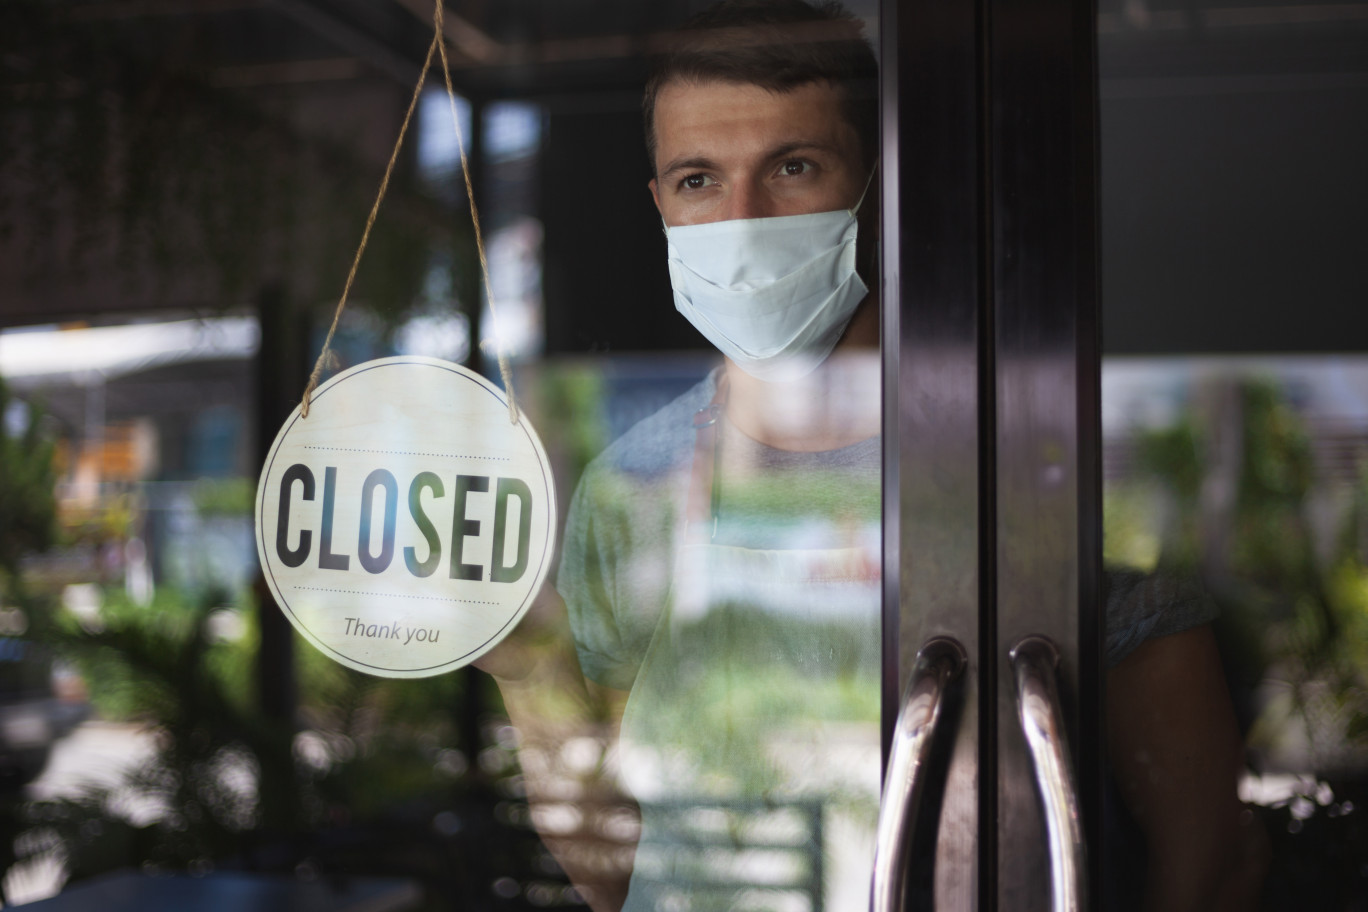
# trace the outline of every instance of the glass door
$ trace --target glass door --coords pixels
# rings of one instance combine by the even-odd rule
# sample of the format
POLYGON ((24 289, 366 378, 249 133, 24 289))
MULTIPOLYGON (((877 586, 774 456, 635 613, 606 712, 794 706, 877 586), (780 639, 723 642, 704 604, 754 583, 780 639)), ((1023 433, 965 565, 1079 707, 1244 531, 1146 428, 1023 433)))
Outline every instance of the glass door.
MULTIPOLYGON (((1363 520, 1365 401, 1365 280, 1358 253, 1368 239, 1360 215, 1368 196, 1365 174, 1368 41, 1364 5, 1100 3, 1098 21, 1103 348, 1102 374, 1105 558, 1110 569, 1200 583, 1230 705, 1229 753, 1243 824, 1175 850, 1150 851, 1147 872, 1151 882, 1181 854, 1228 872, 1227 884, 1243 884, 1249 908, 1352 908, 1365 902, 1362 794, 1368 763, 1362 735, 1364 577, 1363 520)), ((1138 838, 1157 841, 1149 822, 1112 813, 1106 885, 1116 908, 1137 908, 1140 866, 1125 859, 1138 838)), ((1108 714, 1135 696, 1121 665, 1109 681, 1108 714)), ((1115 777, 1123 795, 1135 779, 1123 772, 1115 777)), ((1113 769, 1126 759, 1112 742, 1113 769)))
MULTIPOLYGON (((1356 824, 1364 765, 1358 746, 1362 595, 1362 323, 1357 212, 1368 197, 1362 175, 1364 38, 1360 8, 1136 4, 982 4, 884 7, 885 223, 886 437, 886 498, 887 624, 914 722, 937 718, 946 746, 912 757, 929 782, 910 833, 909 901, 927 908, 1280 908, 1297 901, 1344 909, 1363 899, 1356 824), (1057 688, 1073 783, 1042 767, 1021 722, 1021 637, 1042 634, 1058 651, 1057 688), (947 673, 932 660, 943 636, 965 646, 968 675, 949 689, 939 716, 926 710, 947 673), (1076 809, 1084 840, 1079 849, 1050 806, 1076 809)), ((885 789, 906 785, 906 770, 893 765, 885 789)))
MULTIPOLYGON (((961 4, 884 6, 885 216, 886 484, 887 650, 898 659, 898 686, 917 695, 918 656, 943 637, 961 644, 967 658, 965 678, 947 690, 945 750, 930 745, 922 766, 931 781, 909 837, 913 860, 906 887, 911 908, 968 909, 1088 908, 1096 861, 1082 839, 1098 812, 1101 602, 1097 398, 1097 316, 1091 34, 1088 10, 1063 4, 961 4)), ((895 762, 888 772, 890 788, 904 772, 895 762)))

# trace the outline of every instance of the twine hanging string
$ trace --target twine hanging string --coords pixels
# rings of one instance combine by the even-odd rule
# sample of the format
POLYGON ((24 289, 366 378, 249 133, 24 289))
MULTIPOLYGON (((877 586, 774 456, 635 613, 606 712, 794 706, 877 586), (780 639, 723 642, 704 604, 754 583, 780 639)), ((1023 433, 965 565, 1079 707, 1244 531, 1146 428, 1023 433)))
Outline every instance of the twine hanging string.
POLYGON ((503 345, 491 287, 486 253, 467 159, 443 37, 443 0, 434 0, 434 34, 398 134, 397 140, 385 170, 376 199, 369 213, 361 239, 319 356, 308 380, 301 403, 301 417, 308 418, 312 393, 317 387, 324 369, 336 360, 330 347, 381 204, 383 200, 409 125, 435 52, 440 53, 451 115, 461 161, 461 167, 469 203, 479 262, 492 322, 497 361, 508 404, 510 422, 517 425, 519 418, 509 364, 503 345))
POLYGON ((443 32, 443 12, 444 0, 435 0, 434 22, 437 48, 440 55, 447 94, 460 157, 462 173, 467 193, 481 274, 490 312, 497 361, 508 402, 510 421, 516 425, 519 421, 509 364, 502 339, 494 298, 481 226, 474 195, 467 156, 459 121, 445 44, 441 39, 443 32))

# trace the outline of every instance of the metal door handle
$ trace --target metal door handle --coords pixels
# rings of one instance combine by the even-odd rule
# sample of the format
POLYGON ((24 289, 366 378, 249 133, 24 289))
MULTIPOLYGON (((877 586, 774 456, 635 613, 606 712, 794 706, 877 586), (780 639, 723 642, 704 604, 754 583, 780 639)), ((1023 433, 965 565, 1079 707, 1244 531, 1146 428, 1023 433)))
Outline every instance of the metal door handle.
POLYGON ((947 637, 937 637, 928 641, 919 652, 904 697, 895 728, 878 823, 872 904, 874 912, 896 912, 902 908, 910 840, 926 785, 926 772, 947 687, 962 671, 967 659, 964 649, 958 642, 947 637))
POLYGON ((1039 636, 1028 636, 1019 641, 1009 652, 1016 682, 1019 717, 1030 754, 1046 823, 1051 871, 1051 912, 1081 912, 1087 904, 1086 849, 1082 829, 1080 808, 1055 680, 1060 654, 1050 639, 1039 636))

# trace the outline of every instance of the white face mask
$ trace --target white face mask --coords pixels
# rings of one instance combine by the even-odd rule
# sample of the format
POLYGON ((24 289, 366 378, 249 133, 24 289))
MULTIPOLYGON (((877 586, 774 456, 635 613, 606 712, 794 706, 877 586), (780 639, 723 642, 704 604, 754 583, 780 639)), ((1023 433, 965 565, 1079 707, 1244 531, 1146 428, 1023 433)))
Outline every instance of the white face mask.
POLYGON ((752 376, 768 381, 794 380, 811 372, 828 357, 868 288, 855 271, 858 201, 854 209, 781 217, 742 219, 666 228, 668 261, 676 308, 725 355, 752 376))

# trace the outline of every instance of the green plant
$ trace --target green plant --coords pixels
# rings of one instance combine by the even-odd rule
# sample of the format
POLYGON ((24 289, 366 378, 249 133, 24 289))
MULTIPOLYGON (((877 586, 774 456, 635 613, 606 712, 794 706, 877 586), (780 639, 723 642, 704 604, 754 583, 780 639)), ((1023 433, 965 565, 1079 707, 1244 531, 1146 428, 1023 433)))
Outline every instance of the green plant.
POLYGON ((56 534, 55 470, 53 466, 54 444, 44 432, 41 412, 24 402, 11 398, 4 382, 0 377, 0 417, 6 424, 0 428, 0 585, 9 588, 13 597, 19 596, 21 559, 28 554, 45 551, 54 543, 56 534), (11 414, 23 425, 12 434, 9 425, 11 414))
MULTIPOLYGON (((81 623, 66 616, 51 639, 60 653, 78 663, 99 713, 106 718, 143 723, 157 746, 156 754, 116 788, 126 799, 160 809, 156 819, 139 828, 140 834, 128 847, 140 857, 122 857, 122 864, 150 864, 178 868, 234 851, 239 837, 255 825, 257 811, 254 781, 260 778, 262 758, 272 755, 265 747, 291 735, 252 711, 249 680, 255 638, 248 634, 235 641, 217 642, 207 620, 223 601, 219 593, 191 603, 169 588, 161 588, 151 606, 139 606, 118 590, 108 590, 98 620, 81 623)), ((50 822, 99 820, 102 831, 133 825, 105 806, 110 795, 94 790, 82 798, 39 805, 34 818, 50 822)), ((89 868, 88 862, 73 852, 75 871, 89 868)))
POLYGON ((256 487, 254 480, 246 478, 232 478, 218 479, 206 478, 198 481, 195 485, 193 495, 196 511, 200 516, 250 516, 254 506, 256 487))
MULTIPOLYGON (((1159 565, 1191 572, 1202 571, 1223 612, 1217 626, 1225 641, 1227 670, 1239 687, 1252 688, 1270 675, 1284 682, 1283 711, 1303 721, 1313 757, 1334 754, 1345 737, 1368 745, 1368 571, 1360 538, 1368 510, 1368 495, 1362 487, 1346 520, 1346 529, 1327 560, 1318 556, 1308 516, 1317 481, 1309 436, 1299 415, 1272 380, 1247 380, 1218 398, 1230 412, 1219 422, 1190 411, 1171 427, 1144 434, 1139 443, 1139 465, 1152 482, 1169 492, 1176 518, 1164 538, 1159 565), (1213 487, 1231 494, 1224 499, 1205 496, 1204 488, 1213 487), (1217 441, 1217 433, 1236 434, 1234 447, 1217 441), (1336 717, 1348 720, 1344 725, 1328 722, 1336 717)), ((1265 717, 1250 731, 1251 744, 1272 751, 1290 716, 1265 717)))
POLYGON ((479 746, 457 744, 453 712, 462 697, 463 679, 455 675, 409 681, 379 679, 350 671, 298 640, 299 719, 274 723, 257 710, 254 673, 258 641, 255 606, 245 594, 209 593, 194 599, 163 585, 150 605, 138 605, 117 589, 106 590, 97 620, 65 617, 51 638, 56 649, 78 663, 101 717, 141 724, 157 746, 153 757, 112 788, 95 789, 74 798, 36 803, 26 811, 30 825, 59 831, 74 877, 90 876, 121 866, 192 870, 241 856, 253 846, 285 839, 306 844, 336 824, 384 826, 399 807, 439 806, 480 786, 467 775, 479 746), (290 807, 266 807, 266 779, 286 783, 290 807), (158 809, 152 819, 140 822, 120 811, 131 803, 158 809))

